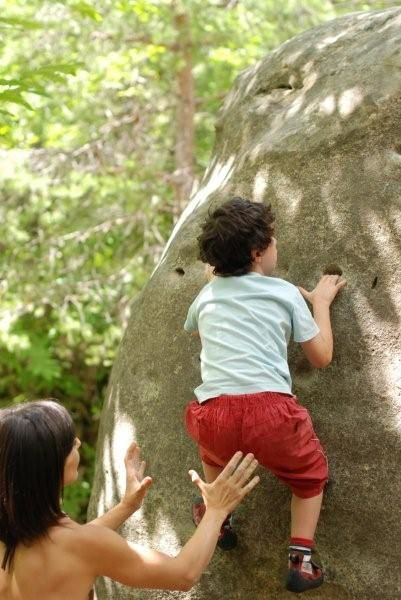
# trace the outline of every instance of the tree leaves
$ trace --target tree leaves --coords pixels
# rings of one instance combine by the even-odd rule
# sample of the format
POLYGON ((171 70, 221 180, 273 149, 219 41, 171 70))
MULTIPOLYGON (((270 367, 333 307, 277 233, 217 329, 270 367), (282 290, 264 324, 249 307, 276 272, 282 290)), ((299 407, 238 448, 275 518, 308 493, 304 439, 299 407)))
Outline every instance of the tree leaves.
POLYGON ((10 17, 0 17, 0 28, 8 29, 9 28, 13 29, 32 30, 37 30, 43 28, 43 24, 35 20, 26 18, 17 17, 13 17, 9 16, 10 17))
POLYGON ((0 105, 3 103, 7 103, 18 104, 25 107, 29 110, 33 110, 33 108, 23 97, 21 92, 21 88, 16 88, 0 92, 0 105))
POLYGON ((94 6, 88 3, 83 1, 79 1, 72 4, 71 6, 71 10, 76 12, 83 17, 87 17, 98 23, 102 21, 103 17, 94 7, 94 6))

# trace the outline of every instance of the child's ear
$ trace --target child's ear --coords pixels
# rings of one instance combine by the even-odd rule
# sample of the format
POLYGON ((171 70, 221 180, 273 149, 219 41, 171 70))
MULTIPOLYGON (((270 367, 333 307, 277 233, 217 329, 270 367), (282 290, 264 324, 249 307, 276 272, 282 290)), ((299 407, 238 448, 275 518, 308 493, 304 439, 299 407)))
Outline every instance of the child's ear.
POLYGON ((206 264, 205 271, 206 278, 208 282, 215 278, 214 271, 214 267, 209 264, 206 264))
POLYGON ((252 262, 258 262, 262 254, 260 251, 261 250, 254 249, 252 251, 251 249, 251 254, 252 262))

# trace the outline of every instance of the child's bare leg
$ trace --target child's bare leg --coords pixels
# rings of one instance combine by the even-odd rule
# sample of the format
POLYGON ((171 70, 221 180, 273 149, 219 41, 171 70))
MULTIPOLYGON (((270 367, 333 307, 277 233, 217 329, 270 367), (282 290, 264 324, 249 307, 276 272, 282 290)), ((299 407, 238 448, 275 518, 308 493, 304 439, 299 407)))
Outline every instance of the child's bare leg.
POLYGON ((211 465, 202 460, 202 465, 205 478, 207 483, 211 483, 217 478, 224 468, 225 464, 219 460, 215 455, 209 456, 209 452, 205 450, 202 446, 199 445, 199 452, 201 459, 207 457, 211 459, 209 460, 215 464, 211 465))
POLYGON ((291 538, 289 547, 288 564, 288 569, 286 583, 286 589, 292 592, 300 593, 310 589, 319 587, 324 582, 324 576, 321 566, 311 559, 314 546, 314 537, 316 528, 320 513, 323 493, 318 495, 310 498, 301 498, 293 494, 291 505, 291 538))
POLYGON ((313 541, 320 513, 323 494, 323 492, 316 496, 309 498, 301 498, 293 494, 292 496, 291 509, 291 538, 304 538, 313 541))
POLYGON ((222 467, 212 466, 202 461, 202 465, 205 478, 206 482, 208 483, 212 483, 219 475, 222 471, 224 467, 222 467))

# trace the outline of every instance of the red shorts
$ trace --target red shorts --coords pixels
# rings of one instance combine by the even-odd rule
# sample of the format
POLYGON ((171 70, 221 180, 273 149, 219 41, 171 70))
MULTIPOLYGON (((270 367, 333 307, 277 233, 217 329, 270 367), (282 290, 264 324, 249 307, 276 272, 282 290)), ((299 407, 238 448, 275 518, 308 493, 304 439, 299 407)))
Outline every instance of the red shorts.
POLYGON ((191 437, 198 443, 202 460, 212 466, 224 466, 238 449, 244 453, 252 452, 260 464, 273 473, 289 487, 296 496, 303 498, 313 497, 319 494, 323 489, 328 477, 327 460, 321 445, 314 431, 311 419, 307 410, 299 405, 295 396, 272 392, 238 395, 223 395, 200 404, 193 400, 186 408, 185 416, 187 430, 191 437))

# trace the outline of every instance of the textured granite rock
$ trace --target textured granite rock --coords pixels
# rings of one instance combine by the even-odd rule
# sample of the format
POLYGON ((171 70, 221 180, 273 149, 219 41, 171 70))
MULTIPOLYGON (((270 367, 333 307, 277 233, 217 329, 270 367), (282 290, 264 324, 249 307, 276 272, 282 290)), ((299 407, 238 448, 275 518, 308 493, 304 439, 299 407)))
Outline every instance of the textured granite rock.
MULTIPOLYGON (((174 553, 193 532, 189 511, 193 491, 187 475, 188 468, 199 465, 194 445, 186 436, 182 421, 183 410, 199 380, 199 342, 182 331, 187 307, 204 282, 203 266, 197 259, 196 236, 207 209, 235 194, 272 204, 276 213, 279 260, 277 275, 308 288, 328 265, 340 266, 349 284, 332 309, 335 338, 335 359, 326 370, 311 370, 296 347, 289 352, 296 393, 312 414, 317 431, 328 452, 332 481, 325 500, 317 538, 320 554, 327 570, 327 584, 307 596, 318 599, 396 600, 401 597, 401 506, 401 274, 401 8, 383 11, 350 15, 323 25, 290 40, 238 78, 219 115, 213 156, 199 192, 193 197, 173 233, 162 260, 141 295, 133 303, 132 316, 115 363, 101 421, 95 482, 90 509, 91 516, 111 506, 122 486, 124 448, 133 437, 142 447, 155 481, 140 518, 133 518, 124 529, 128 537, 174 553)), ((239 548, 228 555, 218 551, 198 587, 179 597, 197 600, 256 600, 292 598, 282 587, 289 520, 289 492, 267 473, 257 491, 238 509, 237 526, 241 541, 239 548)), ((176 598, 176 593, 132 590, 100 581, 97 596, 102 600, 176 598)))

